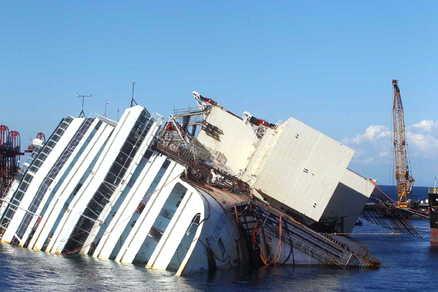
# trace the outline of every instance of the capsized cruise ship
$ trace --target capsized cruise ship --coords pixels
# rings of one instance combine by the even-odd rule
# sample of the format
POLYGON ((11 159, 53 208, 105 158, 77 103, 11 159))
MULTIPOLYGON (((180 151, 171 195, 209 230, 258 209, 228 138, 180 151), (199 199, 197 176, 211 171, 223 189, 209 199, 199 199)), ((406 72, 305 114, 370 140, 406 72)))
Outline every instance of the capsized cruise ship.
POLYGON ((297 120, 292 118, 278 124, 273 124, 245 112, 242 117, 232 113, 213 100, 194 92, 196 107, 178 111, 166 121, 138 104, 127 109, 117 122, 104 117, 64 117, 46 141, 35 141, 31 162, 24 166, 0 205, 0 235, 3 242, 54 255, 88 255, 99 259, 139 265, 152 269, 173 271, 177 275, 248 265, 255 266, 275 264, 319 264, 346 267, 376 267, 380 264, 365 248, 338 233, 349 234, 375 186, 372 182, 347 168, 354 153, 351 149, 297 120))

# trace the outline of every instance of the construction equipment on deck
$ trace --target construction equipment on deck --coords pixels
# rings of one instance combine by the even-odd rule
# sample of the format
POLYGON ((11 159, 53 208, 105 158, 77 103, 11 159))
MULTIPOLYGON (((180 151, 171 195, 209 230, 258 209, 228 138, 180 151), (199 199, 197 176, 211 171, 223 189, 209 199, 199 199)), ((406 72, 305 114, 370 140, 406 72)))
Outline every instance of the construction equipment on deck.
POLYGON ((20 150, 20 135, 18 131, 10 131, 6 125, 0 125, 0 200, 4 197, 8 190, 15 176, 18 172, 19 168, 19 156, 23 154, 20 150))
POLYGON ((412 190, 414 180, 409 171, 409 168, 407 156, 406 129, 405 131, 404 113, 403 106, 397 80, 392 80, 393 90, 393 134, 394 156, 394 171, 397 189, 397 199, 396 203, 398 208, 408 208, 408 197, 412 190))
POLYGON ((395 232, 407 233, 416 236, 420 236, 417 230, 407 221, 413 216, 418 218, 429 219, 427 214, 411 207, 409 203, 408 197, 412 190, 414 179, 411 175, 409 169, 409 164, 407 156, 407 148, 406 133, 404 117, 404 111, 400 91, 397 80, 392 80, 393 90, 393 106, 392 110, 393 116, 393 134, 394 156, 394 173, 396 181, 396 190, 397 198, 395 200, 386 194, 377 186, 368 203, 363 210, 362 217, 370 222, 391 230, 395 232))

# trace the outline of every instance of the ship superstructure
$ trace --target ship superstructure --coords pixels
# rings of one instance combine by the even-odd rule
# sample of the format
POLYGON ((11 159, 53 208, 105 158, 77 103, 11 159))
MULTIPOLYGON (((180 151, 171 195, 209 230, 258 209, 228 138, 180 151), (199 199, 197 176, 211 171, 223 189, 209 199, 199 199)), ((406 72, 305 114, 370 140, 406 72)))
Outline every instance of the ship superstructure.
POLYGON ((292 118, 278 125, 269 123, 246 112, 242 118, 230 112, 213 100, 194 92, 197 108, 178 112, 167 121, 138 105, 127 108, 117 123, 106 118, 65 117, 37 153, 13 188, 8 193, 6 202, 0 207, 0 232, 2 241, 34 250, 56 255, 87 255, 102 259, 110 259, 127 264, 133 263, 154 269, 174 271, 177 275, 202 270, 210 270, 248 264, 259 258, 258 264, 282 263, 287 264, 328 264, 342 266, 377 266, 378 262, 349 239, 337 236, 336 232, 349 233, 374 187, 373 183, 347 168, 353 154, 352 150, 299 121, 292 118))

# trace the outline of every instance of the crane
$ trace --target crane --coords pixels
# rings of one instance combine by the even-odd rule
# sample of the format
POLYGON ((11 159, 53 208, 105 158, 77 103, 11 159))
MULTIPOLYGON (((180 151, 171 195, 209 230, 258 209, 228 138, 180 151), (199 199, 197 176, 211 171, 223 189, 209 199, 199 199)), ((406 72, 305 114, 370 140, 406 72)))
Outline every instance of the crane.
POLYGON ((411 192, 414 180, 409 171, 409 168, 407 156, 406 129, 405 131, 404 113, 403 106, 397 80, 392 80, 393 90, 393 134, 394 156, 394 172, 396 181, 397 195, 397 200, 396 205, 400 208, 409 208, 407 200, 408 196, 411 192))
MULTIPOLYGON (((19 132, 14 130, 10 131, 6 125, 0 125, 0 199, 3 199, 7 192, 15 176, 18 172, 19 168, 19 157, 24 154, 20 150, 20 136, 19 132)), ((1 200, 0 203, 1 206, 1 200)))

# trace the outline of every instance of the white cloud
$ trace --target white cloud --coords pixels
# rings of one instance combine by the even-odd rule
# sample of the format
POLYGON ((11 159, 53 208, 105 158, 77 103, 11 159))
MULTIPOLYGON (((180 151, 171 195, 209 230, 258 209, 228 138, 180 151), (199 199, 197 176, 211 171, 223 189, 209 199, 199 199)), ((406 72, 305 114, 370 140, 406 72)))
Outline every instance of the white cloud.
MULTIPOLYGON (((353 148, 356 152, 354 159, 356 163, 367 164, 375 163, 380 164, 387 163, 392 161, 392 131, 389 127, 382 125, 370 125, 361 133, 349 138, 344 139, 343 142, 353 148)), ((412 158, 419 157, 429 159, 438 159, 438 120, 423 120, 407 126, 408 155, 412 158)))
POLYGON ((388 160, 391 155, 390 151, 392 134, 390 130, 386 126, 382 125, 370 125, 361 133, 353 137, 344 139, 343 142, 355 150, 355 154, 354 158, 355 162, 362 164, 371 164, 388 160))
POLYGON ((414 155, 418 155, 427 158, 431 158, 438 157, 438 135, 430 134, 418 133, 411 130, 407 132, 408 142, 410 152, 414 155))
MULTIPOLYGON (((374 178, 383 183, 389 184, 394 183, 393 170, 393 157, 392 130, 390 126, 378 125, 370 125, 360 133, 351 137, 343 139, 343 142, 355 150, 355 155, 350 166, 363 174, 374 178)), ((408 158, 411 162, 410 169, 416 180, 416 185, 430 185, 432 176, 438 174, 438 120, 429 120, 425 119, 409 125, 407 127, 408 158)))
POLYGON ((419 130, 425 132, 431 132, 435 130, 438 130, 438 121, 430 120, 423 120, 419 122, 412 125, 411 128, 414 130, 419 130))
POLYGON ((357 135, 351 139, 346 139, 352 142, 354 144, 360 144, 366 142, 372 142, 377 140, 384 139, 391 136, 391 133, 388 128, 382 125, 369 125, 371 126, 367 127, 363 133, 357 135))

